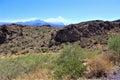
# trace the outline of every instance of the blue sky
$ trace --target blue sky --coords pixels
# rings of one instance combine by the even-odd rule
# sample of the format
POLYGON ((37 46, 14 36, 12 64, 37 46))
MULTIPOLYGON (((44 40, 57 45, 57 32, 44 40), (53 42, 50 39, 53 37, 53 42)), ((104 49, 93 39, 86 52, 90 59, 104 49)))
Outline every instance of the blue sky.
POLYGON ((8 22, 7 21, 15 22, 13 21, 27 21, 31 20, 38 19, 44 20, 50 22, 60 21, 66 23, 77 23, 83 21, 94 20, 98 19, 107 20, 111 20, 120 19, 120 0, 0 0, 0 21, 4 22, 4 21, 8 22))

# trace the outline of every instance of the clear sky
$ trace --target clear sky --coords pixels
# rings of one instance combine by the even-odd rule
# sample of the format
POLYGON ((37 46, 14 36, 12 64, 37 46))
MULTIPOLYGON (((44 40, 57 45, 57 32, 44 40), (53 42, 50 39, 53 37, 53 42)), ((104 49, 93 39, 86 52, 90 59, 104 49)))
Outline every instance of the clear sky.
POLYGON ((98 19, 107 20, 113 20, 120 19, 120 0, 0 0, 0 21, 25 21, 30 20, 39 19, 51 22, 54 21, 62 21, 66 23, 75 23, 83 21, 94 20, 98 19))

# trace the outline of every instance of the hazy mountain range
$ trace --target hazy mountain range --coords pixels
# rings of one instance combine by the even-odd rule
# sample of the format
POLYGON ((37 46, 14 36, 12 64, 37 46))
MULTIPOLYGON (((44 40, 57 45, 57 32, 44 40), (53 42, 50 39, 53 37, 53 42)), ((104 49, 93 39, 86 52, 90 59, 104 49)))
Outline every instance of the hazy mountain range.
POLYGON ((49 25, 55 27, 61 27, 65 26, 65 24, 61 22, 48 22, 41 20, 31 20, 33 21, 20 22, 0 22, 0 25, 9 24, 15 23, 16 24, 27 25, 32 26, 36 26, 49 25))

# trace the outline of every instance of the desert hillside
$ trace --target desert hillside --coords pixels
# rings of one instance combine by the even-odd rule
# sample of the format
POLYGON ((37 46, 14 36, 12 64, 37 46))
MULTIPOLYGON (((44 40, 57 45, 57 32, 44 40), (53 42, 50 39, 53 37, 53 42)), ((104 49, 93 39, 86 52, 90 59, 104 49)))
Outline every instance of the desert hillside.
POLYGON ((46 26, 38 27, 26 26, 15 24, 11 24, 9 25, 2 25, 0 28, 0 53, 2 54, 13 53, 11 54, 20 53, 20 54, 23 53, 21 54, 28 53, 37 53, 44 52, 48 51, 49 43, 49 42, 51 39, 51 34, 52 34, 58 30, 60 29, 53 28, 47 25, 46 26))
POLYGON ((112 35, 116 34, 120 34, 120 21, 116 20, 117 21, 105 21, 99 20, 95 20, 93 21, 81 22, 81 23, 69 25, 64 28, 64 29, 57 31, 57 33, 55 37, 55 40, 59 43, 74 42, 78 42, 81 46, 82 47, 91 47, 97 44, 107 44, 108 37, 110 37, 112 35))
POLYGON ((4 25, 0 26, 0 54, 14 54, 18 53, 22 54, 29 53, 37 53, 51 51, 58 51, 63 48, 63 44, 65 44, 78 43, 81 47, 86 48, 91 48, 99 44, 100 45, 106 45, 107 43, 108 38, 112 35, 116 34, 120 34, 120 22, 119 20, 113 21, 109 21, 96 20, 92 21, 82 22, 77 24, 73 24, 66 26, 63 28, 54 28, 48 25, 44 25, 40 27, 27 26, 23 25, 15 24, 4 25))
POLYGON ((60 28, 56 28, 49 25, 45 25, 37 27, 33 26, 29 26, 17 24, 12 24, 4 25, 0 26, 0 80, 22 80, 20 79, 27 80, 88 80, 86 79, 93 80, 119 80, 120 76, 120 24, 119 20, 113 21, 107 21, 96 20, 92 21, 82 22, 77 24, 73 24, 60 28))

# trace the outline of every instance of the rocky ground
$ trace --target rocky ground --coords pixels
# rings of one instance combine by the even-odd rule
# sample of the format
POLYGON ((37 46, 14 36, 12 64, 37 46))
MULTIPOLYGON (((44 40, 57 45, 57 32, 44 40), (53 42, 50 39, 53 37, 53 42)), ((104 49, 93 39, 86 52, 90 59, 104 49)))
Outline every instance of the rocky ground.
POLYGON ((107 77, 102 77, 101 80, 120 80, 120 67, 116 67, 115 66, 116 70, 115 72, 111 72, 107 77))

